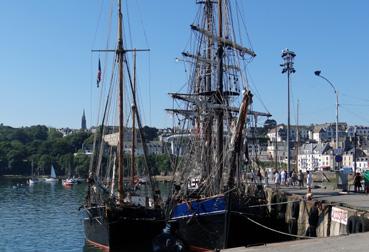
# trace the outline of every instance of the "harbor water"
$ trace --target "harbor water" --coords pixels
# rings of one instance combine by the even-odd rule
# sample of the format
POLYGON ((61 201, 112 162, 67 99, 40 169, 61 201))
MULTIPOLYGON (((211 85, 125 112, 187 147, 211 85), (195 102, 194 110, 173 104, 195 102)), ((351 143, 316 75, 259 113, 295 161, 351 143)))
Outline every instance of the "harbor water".
POLYGON ((50 251, 55 252, 76 251, 92 252, 100 250, 90 245, 85 243, 85 239, 82 221, 82 217, 78 209, 84 201, 86 184, 79 184, 69 188, 64 188, 60 182, 56 184, 40 183, 30 186, 26 184, 26 179, 6 178, 0 176, 0 219, 1 223, 0 234, 0 252, 10 252, 35 251, 45 252, 50 251))

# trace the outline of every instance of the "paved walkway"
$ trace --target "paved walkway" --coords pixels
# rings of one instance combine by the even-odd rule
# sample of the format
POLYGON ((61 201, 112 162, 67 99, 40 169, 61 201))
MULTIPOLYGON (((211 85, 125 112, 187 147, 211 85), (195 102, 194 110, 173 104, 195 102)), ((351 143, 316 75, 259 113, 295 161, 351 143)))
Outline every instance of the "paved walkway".
MULTIPOLYGON (((313 199, 320 200, 332 203, 337 205, 365 211, 369 211, 369 194, 350 192, 343 193, 341 190, 331 190, 320 188, 318 189, 313 189, 312 191, 313 195, 313 199)), ((279 189, 290 194, 294 194, 303 196, 307 193, 306 189, 300 189, 296 187, 283 187, 279 189)))
POLYGON ((297 252, 312 252, 316 251, 323 252, 338 252, 342 251, 353 252, 363 252, 369 250, 369 233, 361 233, 359 234, 355 234, 344 236, 311 239, 307 240, 301 240, 286 242, 270 244, 263 246, 251 247, 247 248, 243 247, 223 250, 221 251, 228 252, 297 252))

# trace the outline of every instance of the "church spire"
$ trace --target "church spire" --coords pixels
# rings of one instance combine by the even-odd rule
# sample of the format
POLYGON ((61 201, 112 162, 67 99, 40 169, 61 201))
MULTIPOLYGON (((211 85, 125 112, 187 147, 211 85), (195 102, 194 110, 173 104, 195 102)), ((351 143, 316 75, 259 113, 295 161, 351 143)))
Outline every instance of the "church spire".
POLYGON ((81 130, 83 131, 87 130, 86 120, 85 111, 84 109, 83 112, 81 123, 81 130))

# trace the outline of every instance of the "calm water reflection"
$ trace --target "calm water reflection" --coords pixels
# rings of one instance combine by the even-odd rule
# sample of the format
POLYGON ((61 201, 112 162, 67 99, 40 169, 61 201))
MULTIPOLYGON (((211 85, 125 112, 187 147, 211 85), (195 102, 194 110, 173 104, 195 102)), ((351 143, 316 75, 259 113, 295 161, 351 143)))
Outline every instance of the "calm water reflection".
MULTIPOLYGON (((76 185, 71 188, 64 188, 61 183, 55 184, 41 183, 30 186, 26 185, 26 179, 13 179, 0 177, 0 251, 10 252, 15 251, 53 251, 51 252, 78 251, 91 252, 100 250, 85 243, 83 226, 78 208, 83 203, 86 187, 84 184, 76 185)), ((161 185, 163 191, 165 186, 161 185)))

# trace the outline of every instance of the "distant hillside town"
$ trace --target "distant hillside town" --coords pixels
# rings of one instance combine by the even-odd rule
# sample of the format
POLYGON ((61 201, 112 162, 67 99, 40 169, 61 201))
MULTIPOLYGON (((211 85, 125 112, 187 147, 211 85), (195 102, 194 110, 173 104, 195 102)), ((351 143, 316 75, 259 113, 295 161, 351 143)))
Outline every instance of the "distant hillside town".
MULTIPOLYGON (((40 169, 45 170, 51 163, 55 163, 58 170, 63 169, 61 173, 67 173, 66 164, 86 173, 89 160, 83 159, 79 155, 91 156, 92 152, 92 133, 104 133, 103 141, 110 146, 117 146, 117 134, 118 128, 114 126, 94 127, 87 128, 84 110, 81 122, 81 128, 77 129, 63 128, 48 128, 44 126, 35 126, 17 129, 1 125, 0 130, 0 173, 11 173, 11 168, 18 173, 27 173, 32 164, 40 169)), ((336 170, 340 168, 347 167, 360 171, 369 170, 369 126, 352 125, 342 122, 338 126, 338 143, 336 132, 336 123, 331 123, 304 125, 292 125, 290 129, 291 161, 292 169, 305 171, 310 170, 336 170)), ((285 168, 287 163, 287 126, 283 124, 277 124, 275 120, 268 119, 262 127, 248 127, 246 132, 247 136, 247 149, 250 159, 257 162, 265 167, 279 168, 285 168)), ((144 126, 142 130, 147 146, 148 155, 166 157, 183 155, 186 151, 187 144, 198 132, 176 128, 170 128, 158 129, 154 127, 144 126)), ((124 151, 128 156, 132 151, 132 128, 125 127, 124 132, 124 151)), ((136 128, 136 155, 142 157, 144 153, 139 130, 136 128)), ((168 171, 167 158, 158 171, 163 170, 168 171)))
MULTIPOLYGON (((325 123, 323 124, 314 124, 307 126, 300 126, 292 125, 290 131, 291 153, 291 164, 294 169, 305 171, 310 170, 333 170, 344 167, 349 167, 354 168, 356 162, 356 168, 360 171, 369 169, 369 126, 348 125, 347 123, 338 123, 338 136, 339 142, 336 143, 336 123, 325 123)), ((287 126, 283 124, 266 124, 262 127, 251 127, 247 129, 248 143, 248 150, 250 158, 262 162, 275 163, 279 168, 287 163, 287 126)), ((148 150, 150 155, 168 154, 181 156, 185 151, 185 142, 194 136, 193 132, 184 130, 174 129, 169 128, 161 129, 151 128, 146 126, 145 133, 151 129, 152 133, 148 142, 148 150)), ((126 154, 131 152, 132 136, 130 128, 125 128, 124 136, 125 142, 124 149, 126 154)), ((113 133, 104 137, 104 140, 110 145, 115 146, 117 143, 117 134, 113 133)), ((143 155, 142 143, 139 141, 136 151, 138 155, 143 155)), ((140 139, 139 134, 136 139, 140 139)))

